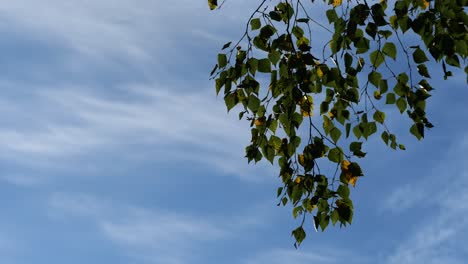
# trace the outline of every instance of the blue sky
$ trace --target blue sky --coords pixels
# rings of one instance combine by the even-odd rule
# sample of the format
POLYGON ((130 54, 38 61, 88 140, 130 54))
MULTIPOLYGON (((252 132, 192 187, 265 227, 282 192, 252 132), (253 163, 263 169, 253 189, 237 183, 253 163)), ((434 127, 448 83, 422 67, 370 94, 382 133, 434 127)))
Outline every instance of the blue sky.
MULTIPOLYGON (((228 1, 220 12, 209 12, 206 1, 54 0, 14 0, 0 4, 0 87, 0 209, 0 262, 5 264, 46 263, 204 264, 211 263, 271 264, 328 263, 463 263, 468 254, 468 196, 468 118, 465 114, 468 93, 463 73, 445 82, 435 78, 436 90, 428 105, 430 117, 435 126, 420 144, 409 135, 405 116, 393 113, 391 124, 407 147, 407 151, 392 152, 376 138, 367 143, 368 157, 362 162, 366 177, 360 179, 352 194, 355 205, 354 224, 345 229, 333 228, 317 233, 308 225, 308 239, 295 251, 290 231, 298 225, 287 208, 277 207, 275 195, 279 182, 275 168, 263 163, 249 166, 243 156, 250 134, 247 123, 237 121, 237 113, 227 115, 222 98, 216 98, 213 84, 207 77, 222 44, 240 37, 250 3, 246 1, 228 1)), ((433 68, 441 75, 441 69, 433 68)))

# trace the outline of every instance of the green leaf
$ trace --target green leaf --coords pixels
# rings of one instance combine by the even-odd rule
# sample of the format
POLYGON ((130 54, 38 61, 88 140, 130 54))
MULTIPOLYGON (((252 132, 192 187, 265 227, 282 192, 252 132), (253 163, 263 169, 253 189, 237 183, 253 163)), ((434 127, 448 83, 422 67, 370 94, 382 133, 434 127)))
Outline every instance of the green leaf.
POLYGON ((255 18, 251 20, 250 22, 251 28, 251 30, 256 30, 260 28, 261 27, 261 23, 260 18, 255 18))
POLYGON ((258 60, 254 58, 249 58, 247 62, 247 64, 249 71, 252 75, 256 75, 255 74, 258 68, 258 60))
POLYGON ((358 139, 362 137, 362 131, 360 125, 356 125, 353 129, 353 134, 354 134, 357 139, 358 137, 358 139))
POLYGON ((279 137, 272 135, 269 140, 269 144, 273 146, 275 150, 276 149, 278 152, 280 149, 282 144, 282 140, 279 137))
POLYGON ((389 57, 395 60, 397 55, 397 52, 395 44, 391 42, 386 42, 388 43, 385 43, 382 49, 382 52, 389 57))
POLYGON ((321 115, 328 112, 329 108, 329 103, 324 101, 324 102, 321 103, 320 108, 320 113, 321 115))
POLYGON ((395 104, 396 100, 396 97, 394 93, 388 93, 386 97, 386 104, 395 104))
POLYGON ((217 0, 208 0, 208 5, 210 9, 211 10, 212 10, 216 9, 217 5, 217 0))
POLYGON ((271 51, 268 55, 268 57, 273 65, 276 65, 280 59, 281 53, 276 50, 271 51))
POLYGON ((374 50, 370 55, 370 60, 372 64, 375 68, 377 68, 383 63, 385 59, 381 52, 378 50, 374 50))
POLYGON ((415 63, 423 63, 427 61, 428 61, 428 59, 425 54, 423 50, 419 48, 418 48, 414 51, 413 56, 415 63))
POLYGON ((381 81, 380 79, 379 85, 380 93, 383 94, 387 92, 388 90, 388 84, 387 80, 383 79, 381 81))
POLYGON ((421 123, 415 123, 417 124, 413 124, 410 129, 410 133, 414 135, 418 140, 421 140, 424 136, 424 125, 421 123))
POLYGON ((218 64, 219 68, 224 68, 227 64, 227 59, 226 54, 221 53, 219 54, 218 55, 218 64))
POLYGON ((363 135, 366 139, 377 131, 377 127, 375 122, 370 122, 366 124, 363 135))
POLYGON ((256 113, 258 110, 260 106, 260 101, 254 94, 250 94, 248 101, 248 108, 254 113, 256 113))
POLYGON ((320 226, 323 232, 324 230, 325 232, 326 227, 329 225, 330 217, 329 218, 328 214, 322 213, 320 216, 320 226))
POLYGON ((337 128, 335 127, 331 129, 330 134, 331 137, 334 142, 337 143, 342 134, 342 132, 337 128))
POLYGON ((380 111, 376 110, 373 116, 374 120, 382 124, 384 123, 385 119, 385 113, 380 111))
POLYGON ((296 218, 303 213, 303 209, 304 210, 302 206, 297 206, 299 207, 295 207, 293 210, 293 217, 296 218))
POLYGON ((448 64, 452 66, 460 68, 460 63, 457 55, 453 54, 455 55, 449 56, 447 56, 445 60, 447 64, 448 64))
POLYGON ((350 151, 354 153, 352 154, 360 158, 362 158, 366 156, 366 153, 361 150, 363 142, 352 142, 350 145, 350 151))
POLYGON ((292 235, 293 235, 296 241, 295 245, 296 247, 300 245, 303 240, 305 239, 306 235, 306 234, 302 226, 299 227, 292 231, 292 235))
POLYGON ((336 9, 330 9, 326 11, 326 15, 330 24, 334 22, 338 19, 338 16, 335 10, 336 9))
POLYGON ((235 93, 229 93, 231 94, 227 94, 224 99, 225 101, 226 106, 228 111, 229 111, 238 103, 237 94, 235 93))
POLYGON ((345 130, 346 128, 346 138, 348 138, 350 133, 351 127, 351 123, 347 123, 346 126, 345 130))
POLYGON ((407 106, 407 103, 405 98, 404 97, 400 97, 396 102, 396 104, 400 112, 401 113, 402 113, 406 110, 407 106))
POLYGON ((258 61, 258 71, 260 72, 267 73, 271 72, 271 63, 269 59, 262 59, 258 61))
POLYGON ((388 145, 389 140, 389 136, 388 132, 384 131, 383 133, 382 131, 381 137, 385 144, 388 145))
POLYGON ((370 83, 374 85, 374 86, 378 88, 380 80, 381 80, 382 76, 382 74, 378 72, 374 71, 373 71, 369 73, 368 78, 370 83))
POLYGON ((426 66, 423 64, 421 64, 417 66, 418 70, 418 72, 421 76, 429 78, 431 78, 431 77, 426 66))
POLYGON ((282 194, 283 190, 283 187, 278 187, 277 192, 277 197, 278 197, 282 194))
POLYGON ((333 162, 338 163, 342 161, 343 159, 343 154, 342 150, 338 147, 336 147, 332 149, 331 148, 328 154, 328 159, 333 162))
POLYGON ((335 225, 339 219, 339 214, 337 210, 333 210, 331 214, 331 220, 333 225, 335 225))
POLYGON ((343 184, 339 186, 337 190, 337 193, 340 197, 345 198, 349 198, 350 192, 348 185, 343 185, 343 184))

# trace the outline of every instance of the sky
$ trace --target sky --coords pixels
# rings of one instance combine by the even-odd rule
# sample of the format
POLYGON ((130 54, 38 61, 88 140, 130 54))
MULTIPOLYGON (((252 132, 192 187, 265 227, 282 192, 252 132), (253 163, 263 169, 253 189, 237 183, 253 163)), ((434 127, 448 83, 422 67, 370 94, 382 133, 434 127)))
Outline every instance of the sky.
MULTIPOLYGON (((468 93, 463 72, 444 82, 434 77, 434 95, 428 102, 428 115, 435 126, 421 143, 409 135, 407 118, 396 113, 389 115, 391 124, 407 151, 392 151, 376 137, 366 144, 368 155, 361 163, 365 174, 352 191, 355 210, 353 224, 346 228, 329 228, 323 233, 314 231, 311 222, 307 224, 307 238, 297 251, 290 233, 300 223, 293 219, 290 208, 277 207, 276 189, 280 184, 277 169, 265 162, 250 166, 244 158, 244 148, 249 142, 250 131, 246 122, 239 122, 235 111, 227 115, 222 97, 215 96, 214 84, 208 76, 220 47, 225 43, 238 38, 253 7, 250 1, 227 1, 220 11, 210 12, 205 1, 117 0, 24 0, 2 1, 0 5, 0 206, 0 263, 10 264, 43 263, 202 264, 219 263, 261 264, 344 263, 464 263, 468 256, 468 179, 468 117, 465 113, 468 93)), ((441 68, 434 68, 438 75, 442 75, 441 68)))

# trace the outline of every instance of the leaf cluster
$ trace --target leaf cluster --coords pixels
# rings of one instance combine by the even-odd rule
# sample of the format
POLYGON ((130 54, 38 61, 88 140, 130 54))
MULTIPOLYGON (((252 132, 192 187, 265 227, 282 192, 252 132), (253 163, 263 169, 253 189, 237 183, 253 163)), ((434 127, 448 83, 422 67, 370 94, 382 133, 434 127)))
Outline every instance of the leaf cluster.
MULTIPOLYGON (((353 209, 349 186, 354 186, 363 173, 358 161, 366 156, 362 146, 368 138, 378 133, 384 143, 393 149, 405 149, 404 145, 399 143, 386 124, 387 113, 393 109, 408 116, 412 122, 409 132, 419 139, 423 138, 427 129, 433 127, 426 115, 426 101, 431 95, 430 74, 426 64, 432 60, 441 64, 445 79, 454 74, 447 67, 461 68, 467 57, 467 16, 464 11, 468 0, 397 0, 390 8, 385 0, 375 3, 329 0, 329 8, 325 13, 329 25, 320 24, 308 14, 312 6, 308 7, 300 0, 267 1, 263 0, 247 21, 245 33, 235 45, 231 42, 225 44, 211 73, 215 81, 216 93, 223 95, 228 112, 237 106, 240 110, 238 119, 245 119, 250 122, 251 140, 246 149, 246 158, 250 161, 258 162, 263 159, 279 165, 279 174, 282 184, 277 193, 282 205, 291 205, 294 218, 302 217, 301 224, 292 233, 298 246, 306 236, 304 225, 307 215, 311 215, 315 229, 325 230, 330 223, 345 226, 352 223, 353 209), (314 25, 330 31, 330 40, 321 48, 322 54, 314 53, 311 29, 314 25), (410 31, 422 41, 420 45, 407 46, 401 38, 410 31), (336 168, 327 172, 319 168, 327 163, 336 168)), ((210 7, 216 8, 216 1, 209 1, 210 7)))

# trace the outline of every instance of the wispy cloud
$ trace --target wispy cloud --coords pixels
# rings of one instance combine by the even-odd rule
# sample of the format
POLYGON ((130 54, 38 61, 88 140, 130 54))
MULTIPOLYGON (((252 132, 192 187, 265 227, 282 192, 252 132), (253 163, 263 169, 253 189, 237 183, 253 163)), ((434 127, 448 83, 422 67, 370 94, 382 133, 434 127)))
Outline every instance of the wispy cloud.
POLYGON ((423 219, 417 218, 419 225, 412 231, 407 240, 397 246, 394 253, 388 257, 388 263, 414 264, 419 263, 465 263, 468 252, 465 246, 468 241, 468 206, 466 202, 468 198, 468 168, 466 163, 468 147, 468 137, 465 136, 457 146, 447 152, 446 157, 433 169, 432 174, 422 179, 424 183, 419 183, 412 186, 407 186, 397 189, 390 199, 395 200, 404 200, 404 196, 410 201, 404 204, 407 210, 416 208, 422 210, 429 210, 423 219), (413 190, 417 195, 413 196, 409 190, 413 190))
POLYGON ((88 220, 90 224, 94 225, 102 236, 125 252, 125 254, 137 260, 146 260, 150 263, 189 263, 198 257, 197 251, 214 245, 213 243, 234 238, 236 233, 251 227, 252 223, 248 219, 245 224, 242 218, 219 221, 216 216, 202 215, 197 216, 164 210, 142 208, 124 204, 118 204, 92 195, 71 193, 55 193, 50 197, 49 206, 51 217, 69 222, 80 218, 88 220))
POLYGON ((288 249, 290 250, 277 248, 261 252, 242 263, 249 264, 258 264, 267 263, 276 264, 287 263, 292 264, 315 263, 328 263, 332 264, 343 263, 344 259, 348 263, 368 263, 368 259, 364 256, 355 254, 342 249, 336 250, 330 247, 315 247, 313 250, 302 248, 298 250, 288 249))
MULTIPOLYGON (((29 112, 26 123, 31 119, 42 121, 32 126, 16 126, 4 124, 0 127, 0 142, 3 147, 0 153, 0 158, 28 165, 42 162, 55 164, 51 161, 66 161, 72 159, 111 150, 128 149, 117 153, 122 156, 132 156, 136 152, 147 152, 158 153, 158 160, 186 160, 202 163, 213 167, 225 173, 247 176, 256 170, 246 164, 243 147, 248 143, 248 131, 246 122, 239 122, 233 114, 228 115, 222 102, 204 92, 196 93, 188 93, 172 92, 157 85, 130 85, 117 91, 125 95, 122 99, 90 92, 86 87, 82 89, 45 89, 37 93, 33 92, 29 95, 35 103, 31 105, 24 105, 23 111, 29 112), (38 105, 44 106, 37 110, 38 105)), ((269 167, 265 164, 259 169, 264 171, 269 167)), ((18 114, 18 123, 24 117, 18 114)))

